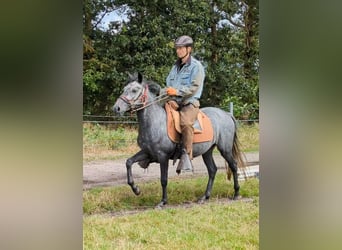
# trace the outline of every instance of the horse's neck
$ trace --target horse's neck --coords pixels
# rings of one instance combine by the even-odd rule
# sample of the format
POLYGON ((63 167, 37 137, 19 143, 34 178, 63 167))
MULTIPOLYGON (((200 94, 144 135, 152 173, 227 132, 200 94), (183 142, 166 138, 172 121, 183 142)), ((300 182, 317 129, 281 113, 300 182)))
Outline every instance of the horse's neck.
MULTIPOLYGON (((144 129, 152 129, 155 127, 160 127, 162 123, 166 123, 166 120, 165 111, 157 102, 150 105, 143 109, 138 111, 137 115, 138 117, 139 127, 143 128, 144 129)), ((153 98, 149 96, 148 101, 148 103, 153 102, 153 98)))

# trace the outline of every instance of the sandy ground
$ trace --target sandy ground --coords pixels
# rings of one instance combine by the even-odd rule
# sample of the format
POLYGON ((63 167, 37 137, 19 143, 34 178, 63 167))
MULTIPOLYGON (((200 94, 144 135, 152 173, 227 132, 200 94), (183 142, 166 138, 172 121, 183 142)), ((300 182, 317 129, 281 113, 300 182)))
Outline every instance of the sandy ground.
MULTIPOLYGON (((94 161, 83 164, 83 189, 86 190, 95 187, 115 186, 122 185, 127 185, 126 167, 125 164, 126 159, 119 160, 112 160, 94 161)), ((148 169, 141 168, 138 164, 134 164, 132 169, 134 181, 138 184, 142 182, 158 180, 160 179, 160 171, 159 164, 153 163, 149 165, 148 169)), ((183 172, 177 176, 176 169, 178 162, 173 166, 171 160, 169 166, 169 179, 170 181, 175 178, 189 178, 193 176, 198 176, 207 175, 207 170, 201 156, 193 159, 194 172, 183 172)), ((259 152, 253 153, 245 153, 248 167, 247 172, 259 172, 259 152)), ((218 172, 225 172, 225 166, 224 159, 218 154, 214 154, 214 159, 218 168, 218 172)))

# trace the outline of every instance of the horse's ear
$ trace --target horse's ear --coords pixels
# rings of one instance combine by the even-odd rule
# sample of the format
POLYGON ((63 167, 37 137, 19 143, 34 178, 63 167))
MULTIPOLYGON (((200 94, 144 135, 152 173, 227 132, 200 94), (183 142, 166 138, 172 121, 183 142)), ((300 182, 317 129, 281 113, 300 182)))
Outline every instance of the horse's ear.
POLYGON ((142 83, 143 76, 142 75, 139 71, 138 73, 138 83, 142 83))
POLYGON ((128 80, 129 82, 134 80, 135 76, 134 78, 134 74, 133 76, 130 72, 126 71, 126 72, 128 76, 128 80))

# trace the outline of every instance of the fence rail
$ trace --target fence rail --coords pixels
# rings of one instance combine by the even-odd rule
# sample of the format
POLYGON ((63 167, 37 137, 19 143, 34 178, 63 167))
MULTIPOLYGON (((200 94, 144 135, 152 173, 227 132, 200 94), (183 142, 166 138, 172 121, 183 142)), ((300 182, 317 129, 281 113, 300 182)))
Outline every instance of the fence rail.
MULTIPOLYGON (((111 116, 91 115, 83 115, 83 123, 88 123, 109 124, 138 124, 137 118, 136 115, 126 115, 118 117, 119 116, 111 116), (85 119, 86 116, 89 119, 85 119)), ((227 111, 227 108, 219 107, 218 108, 225 110, 233 115, 234 115, 234 103, 230 101, 229 106, 229 111, 227 111)), ((252 123, 259 122, 259 120, 257 119, 251 119, 241 120, 237 119, 238 123, 252 123)))
MULTIPOLYGON (((136 116, 123 116, 119 117, 113 116, 109 116, 89 115, 83 115, 83 123, 88 123, 107 124, 138 124, 138 121, 136 116)), ((256 123, 260 121, 257 119, 238 119, 236 120, 240 123, 256 123)))

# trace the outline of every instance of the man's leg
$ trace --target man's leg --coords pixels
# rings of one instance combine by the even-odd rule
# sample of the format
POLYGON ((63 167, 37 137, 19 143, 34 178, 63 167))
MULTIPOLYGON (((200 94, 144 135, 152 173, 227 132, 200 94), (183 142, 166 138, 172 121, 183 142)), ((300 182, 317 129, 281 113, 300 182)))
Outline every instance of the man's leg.
MULTIPOLYGON (((182 140, 184 148, 186 153, 189 157, 189 161, 193 159, 192 148, 193 136, 194 132, 193 125, 197 117, 199 111, 199 107, 195 107, 191 104, 190 104, 183 107, 180 112, 180 124, 182 132, 182 140)), ((190 161, 190 165, 191 167, 191 163, 190 161)))

